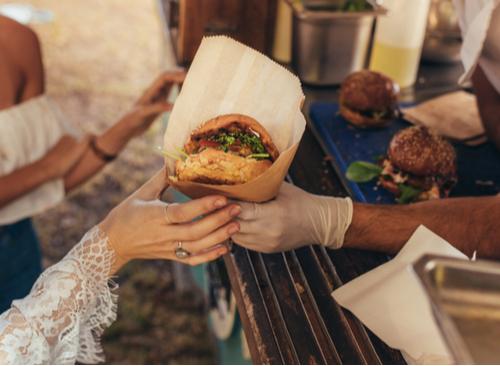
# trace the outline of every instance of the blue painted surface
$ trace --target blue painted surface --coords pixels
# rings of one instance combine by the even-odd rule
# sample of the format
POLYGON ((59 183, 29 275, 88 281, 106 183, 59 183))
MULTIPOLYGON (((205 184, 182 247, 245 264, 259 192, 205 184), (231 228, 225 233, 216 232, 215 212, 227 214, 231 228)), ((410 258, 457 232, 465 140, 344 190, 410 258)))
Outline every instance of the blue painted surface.
MULTIPOLYGON (((395 120, 389 127, 380 129, 358 129, 347 123, 338 113, 338 105, 334 103, 316 102, 310 106, 310 119, 323 142, 330 155, 334 157, 345 184, 351 191, 355 199, 362 202, 379 203, 394 203, 395 199, 392 194, 377 186, 376 181, 358 184, 347 180, 345 176, 345 171, 351 162, 361 160, 375 162, 379 156, 384 155, 392 136, 401 129, 411 125, 402 119, 395 120)), ((457 161, 459 182, 451 192, 451 196, 475 196, 496 194, 500 192, 500 153, 490 144, 484 144, 477 147, 470 147, 460 144, 454 144, 457 154, 457 161)))

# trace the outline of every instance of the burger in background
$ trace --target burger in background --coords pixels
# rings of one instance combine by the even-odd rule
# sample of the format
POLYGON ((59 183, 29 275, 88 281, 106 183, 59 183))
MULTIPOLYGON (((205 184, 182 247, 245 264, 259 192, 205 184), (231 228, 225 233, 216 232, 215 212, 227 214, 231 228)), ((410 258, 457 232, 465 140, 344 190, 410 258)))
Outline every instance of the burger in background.
POLYGON ((399 87, 388 77, 380 73, 367 70, 363 70, 351 74, 342 82, 339 97, 340 112, 341 116, 356 127, 366 128, 387 126, 392 120, 398 116, 398 103, 399 87))
POLYGON ((381 163, 383 169, 379 178, 379 182, 382 187, 400 197, 404 194, 404 190, 408 188, 415 192, 415 200, 419 201, 447 197, 457 180, 456 165, 456 156, 454 148, 445 139, 422 126, 415 126, 400 131, 393 138, 388 149, 387 156, 381 163))
POLYGON ((386 156, 382 158, 378 164, 360 161, 352 163, 347 170, 346 175, 349 180, 357 182, 367 182, 378 177, 379 185, 392 193, 397 197, 396 201, 400 203, 407 203, 448 197, 451 190, 457 181, 456 155, 453 146, 440 136, 425 127, 419 126, 414 126, 402 130, 395 134, 390 143, 386 156))

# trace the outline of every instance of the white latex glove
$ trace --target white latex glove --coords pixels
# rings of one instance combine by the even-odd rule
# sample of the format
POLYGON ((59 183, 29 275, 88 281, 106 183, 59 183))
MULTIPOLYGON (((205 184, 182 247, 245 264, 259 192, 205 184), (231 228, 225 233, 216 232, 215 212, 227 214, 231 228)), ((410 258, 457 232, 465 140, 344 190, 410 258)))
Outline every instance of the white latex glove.
POLYGON ((240 231, 232 236, 233 241, 249 249, 267 253, 291 250, 305 245, 320 244, 336 250, 342 246, 345 234, 352 220, 353 205, 350 198, 339 198, 314 195, 306 192, 288 183, 283 183, 278 195, 274 200, 260 204, 243 202, 239 203, 242 209, 237 221, 240 225, 240 231))

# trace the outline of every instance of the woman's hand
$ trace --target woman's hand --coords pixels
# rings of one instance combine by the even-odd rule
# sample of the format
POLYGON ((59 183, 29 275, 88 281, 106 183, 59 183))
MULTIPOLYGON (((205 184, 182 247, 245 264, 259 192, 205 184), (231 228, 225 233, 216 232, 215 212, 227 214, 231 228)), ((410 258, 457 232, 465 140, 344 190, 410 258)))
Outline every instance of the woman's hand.
POLYGON ((159 114, 171 110, 172 106, 167 100, 172 87, 177 84, 182 84, 185 77, 185 71, 179 72, 166 72, 161 75, 147 88, 143 94, 134 105, 131 111, 124 116, 120 122, 124 124, 129 131, 131 137, 139 135, 146 131, 159 114))
POLYGON ((52 147, 40 161, 45 171, 49 174, 52 179, 63 177, 67 173, 78 163, 87 149, 90 141, 90 136, 86 136, 79 141, 69 135, 65 135, 52 147))
POLYGON ((301 246, 313 244, 321 244, 334 249, 341 247, 343 243, 345 233, 352 220, 352 203, 350 199, 321 196, 314 195, 306 192, 297 187, 287 183, 283 183, 278 195, 274 200, 261 204, 240 202, 242 211, 238 219, 240 226, 240 231, 231 237, 234 242, 247 248, 261 252, 270 253, 291 250, 301 246))
POLYGON ((228 252, 227 246, 223 243, 239 230, 239 225, 232 220, 241 212, 239 206, 235 204, 228 205, 227 199, 222 196, 209 196, 181 204, 170 204, 160 201, 160 196, 167 187, 167 171, 163 169, 154 177, 118 206, 112 210, 99 226, 108 236, 110 244, 116 255, 116 260, 111 272, 114 273, 131 259, 171 259, 192 265, 198 264, 213 260, 228 252), (178 259, 174 253, 179 244, 192 255, 184 259, 178 259), (203 215, 201 219, 195 220, 203 215))

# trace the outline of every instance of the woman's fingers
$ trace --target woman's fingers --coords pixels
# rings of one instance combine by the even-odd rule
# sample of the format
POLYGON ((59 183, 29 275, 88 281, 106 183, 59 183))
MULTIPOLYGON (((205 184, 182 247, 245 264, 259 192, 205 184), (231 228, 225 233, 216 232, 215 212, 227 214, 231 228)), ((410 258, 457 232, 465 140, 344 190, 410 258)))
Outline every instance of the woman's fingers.
POLYGON ((205 251, 218 244, 222 243, 227 240, 233 235, 239 231, 239 225, 235 222, 231 222, 205 236, 200 239, 192 241, 182 241, 182 247, 191 253, 195 254, 200 252, 205 251))
POLYGON ((239 206, 234 204, 228 206, 202 218, 202 219, 186 224, 177 226, 177 233, 176 237, 180 240, 197 240, 203 238, 213 232, 227 223, 239 214, 240 210, 239 206))
POLYGON ((166 216, 168 224, 177 224, 190 222, 196 218, 221 208, 227 205, 227 199, 223 196, 207 196, 202 198, 189 201, 181 204, 175 203, 169 204, 166 210, 166 216))
POLYGON ((198 265, 204 263, 212 261, 218 258, 223 255, 228 253, 229 249, 225 246, 221 245, 221 246, 216 247, 213 249, 202 254, 191 256, 182 261, 183 262, 192 266, 198 265))

